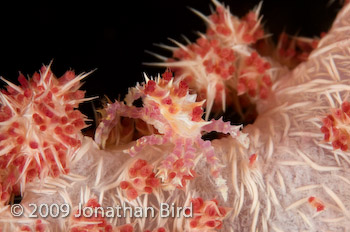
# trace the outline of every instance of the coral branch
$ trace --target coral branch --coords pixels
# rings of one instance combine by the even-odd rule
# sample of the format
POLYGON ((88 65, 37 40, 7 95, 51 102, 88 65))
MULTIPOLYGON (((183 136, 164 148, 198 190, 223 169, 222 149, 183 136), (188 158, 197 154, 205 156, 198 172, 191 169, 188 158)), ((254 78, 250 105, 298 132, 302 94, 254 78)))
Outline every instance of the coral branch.
POLYGON ((19 185, 14 183, 20 183, 20 190, 24 191, 26 182, 32 182, 36 177, 43 178, 47 176, 56 177, 63 173, 69 173, 69 166, 72 156, 80 148, 82 136, 80 130, 88 126, 85 123, 86 118, 81 112, 76 109, 80 102, 84 101, 85 91, 78 90, 81 85, 80 80, 89 74, 83 74, 76 76, 73 71, 67 71, 61 78, 56 78, 51 71, 49 66, 42 66, 40 73, 36 73, 28 81, 21 73, 17 79, 21 85, 18 86, 2 78, 3 81, 8 84, 7 89, 1 91, 0 96, 0 165, 2 169, 0 172, 0 184, 2 185, 0 205, 8 201, 11 194, 19 194, 19 185))

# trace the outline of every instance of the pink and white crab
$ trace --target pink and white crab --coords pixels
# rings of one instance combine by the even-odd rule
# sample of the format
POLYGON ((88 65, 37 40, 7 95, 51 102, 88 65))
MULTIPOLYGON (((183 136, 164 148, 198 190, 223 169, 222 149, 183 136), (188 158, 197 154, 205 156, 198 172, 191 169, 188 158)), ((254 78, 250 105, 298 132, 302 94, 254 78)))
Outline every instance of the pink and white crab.
POLYGON ((135 88, 130 88, 128 93, 125 98, 125 103, 118 101, 107 106, 107 115, 101 122, 96 131, 95 140, 100 146, 104 146, 110 131, 117 125, 116 115, 133 118, 138 118, 153 126, 160 133, 142 137, 126 152, 133 156, 141 152, 144 147, 150 145, 159 145, 170 143, 174 145, 172 152, 166 155, 158 169, 157 177, 161 178, 164 183, 171 188, 178 187, 183 188, 189 176, 193 176, 193 169, 195 165, 196 159, 201 152, 205 156, 207 161, 211 166, 210 172, 216 180, 218 185, 222 187, 221 192, 225 195, 226 187, 220 173, 220 164, 210 141, 205 141, 201 138, 203 132, 215 131, 230 135, 238 140, 247 148, 249 141, 245 134, 240 132, 241 126, 233 126, 228 122, 223 122, 222 118, 218 120, 205 121, 201 118, 203 113, 202 106, 205 101, 196 102, 197 94, 190 94, 186 82, 173 78, 171 72, 167 71, 161 76, 154 79, 149 79, 145 74, 145 82, 141 84, 137 84, 135 88), (133 102, 141 97, 143 103, 143 107, 137 107, 133 106, 133 102))

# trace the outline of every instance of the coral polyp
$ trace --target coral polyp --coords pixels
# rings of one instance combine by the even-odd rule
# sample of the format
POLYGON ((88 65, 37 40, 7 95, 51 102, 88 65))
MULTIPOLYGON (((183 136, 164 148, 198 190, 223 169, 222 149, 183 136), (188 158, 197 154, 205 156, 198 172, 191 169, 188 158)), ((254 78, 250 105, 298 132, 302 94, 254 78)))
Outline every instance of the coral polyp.
POLYGON ((101 206, 95 198, 91 198, 82 206, 80 205, 79 207, 73 215, 71 215, 70 222, 70 232, 98 231, 111 232, 113 231, 113 227, 108 223, 105 217, 101 212, 96 209, 101 208, 101 206), (89 210, 82 211, 84 208, 89 210))
POLYGON ((155 177, 155 172, 154 174, 152 165, 148 164, 146 160, 139 159, 132 163, 132 164, 127 171, 126 178, 120 183, 120 187, 125 193, 126 197, 130 200, 136 199, 139 195, 152 193, 155 189, 159 187, 160 183, 159 179, 155 177))
POLYGON ((327 115, 327 117, 323 118, 322 123, 323 121, 323 126, 321 127, 321 131, 324 135, 324 140, 331 143, 334 149, 340 149, 343 151, 347 151, 349 147, 350 141, 349 127, 350 119, 350 103, 346 101, 342 103, 342 104, 340 109, 333 109, 331 114, 327 115))
POLYGON ((313 196, 312 196, 308 198, 308 201, 311 206, 315 208, 317 212, 322 211, 326 208, 325 207, 324 203, 321 203, 323 202, 319 199, 313 196))
POLYGON ((205 16, 199 12, 194 10, 207 24, 207 35, 211 38, 215 38, 219 39, 222 44, 228 45, 232 47, 236 45, 250 45, 265 37, 266 36, 261 23, 262 18, 260 15, 261 3, 253 10, 249 12, 243 17, 240 19, 237 17, 232 15, 228 7, 226 7, 222 4, 215 0, 212 0, 217 10, 208 17, 205 16))
POLYGON ((24 191, 26 182, 30 182, 37 178, 43 179, 47 176, 56 177, 63 173, 68 173, 71 160, 81 144, 82 135, 80 131, 87 126, 85 122, 86 118, 80 111, 76 109, 80 103, 88 100, 84 98, 85 92, 79 89, 81 85, 80 81, 89 74, 84 74, 76 76, 73 71, 67 71, 61 78, 56 78, 52 72, 49 66, 42 66, 40 73, 36 73, 28 80, 21 73, 18 78, 20 87, 0 77, 7 85, 6 90, 2 90, 0 94, 0 160, 1 172, 0 179, 2 188, 1 197, 1 204, 6 203, 9 199, 11 194, 18 194, 24 191))
POLYGON ((242 65, 239 66, 239 70, 238 83, 236 87, 238 96, 246 93, 252 98, 258 97, 261 99, 266 99, 268 96, 273 82, 272 82, 269 70, 271 66, 269 62, 259 56, 256 52, 252 52, 250 56, 243 58, 242 65))
POLYGON ((173 47, 160 44, 160 47, 173 51, 173 57, 168 59, 156 54, 151 53, 165 62, 163 63, 148 63, 151 65, 170 67, 174 69, 176 76, 187 83, 191 89, 197 93, 199 99, 206 99, 206 114, 205 119, 208 120, 211 112, 225 112, 227 106, 233 108, 243 116, 240 95, 247 93, 253 103, 260 99, 267 99, 272 84, 275 79, 275 73, 280 67, 274 63, 275 72, 271 70, 271 64, 267 58, 260 57, 253 49, 253 45, 258 41, 266 37, 261 23, 262 17, 259 16, 261 5, 240 19, 231 15, 230 10, 222 4, 216 1, 212 1, 217 9, 209 16, 205 16, 196 10, 192 10, 203 19, 207 25, 207 30, 205 34, 198 33, 200 37, 194 42, 187 41, 188 46, 171 39, 178 47, 173 47))
POLYGON ((214 232, 217 229, 221 229, 223 224, 223 220, 229 215, 232 209, 224 207, 218 205, 218 201, 214 199, 205 201, 200 197, 191 199, 191 202, 194 213, 193 214, 193 218, 188 222, 189 231, 195 232, 198 231, 214 232))
MULTIPOLYGON (((308 38, 304 37, 290 36, 286 33, 282 33, 279 38, 279 39, 274 56, 281 64, 285 65, 289 68, 293 68, 302 62, 307 60, 310 54, 313 50, 317 48, 319 40, 319 38, 308 38)), ((321 36, 325 36, 325 33, 322 33, 321 36)))
POLYGON ((206 36, 202 34, 202 38, 197 39, 196 43, 191 44, 186 47, 180 44, 179 43, 180 48, 175 50, 173 55, 175 60, 170 59, 164 65, 174 67, 177 76, 181 77, 186 83, 198 93, 200 99, 206 99, 206 111, 207 119, 211 111, 213 106, 221 106, 222 110, 225 111, 227 102, 231 100, 231 98, 227 99, 227 95, 230 91, 226 87, 226 83, 235 78, 236 65, 235 64, 236 59, 234 50, 231 47, 222 45, 218 39, 210 39, 206 36))

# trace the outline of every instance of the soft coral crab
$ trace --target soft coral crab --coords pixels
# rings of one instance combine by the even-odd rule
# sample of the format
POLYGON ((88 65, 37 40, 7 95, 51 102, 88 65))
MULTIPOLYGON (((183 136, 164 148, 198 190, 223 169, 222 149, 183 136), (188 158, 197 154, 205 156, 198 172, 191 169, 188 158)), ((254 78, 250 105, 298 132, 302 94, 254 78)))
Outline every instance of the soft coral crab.
POLYGON ((193 176, 193 168, 195 165, 195 160, 201 152, 211 166, 211 173, 219 186, 221 192, 226 194, 227 188, 220 174, 220 165, 210 141, 204 141, 201 137, 203 132, 215 131, 231 135, 233 138, 237 138, 243 145, 247 147, 249 143, 248 139, 245 134, 240 132, 241 126, 233 126, 228 122, 223 122, 222 119, 217 120, 205 121, 202 118, 203 113, 202 106, 205 101, 196 102, 197 94, 190 94, 187 83, 178 79, 174 80, 171 72, 168 70, 161 76, 154 79, 149 79, 145 74, 145 82, 130 89, 125 98, 126 103, 117 101, 107 106, 107 115, 98 126, 95 137, 96 142, 101 146, 107 140, 109 132, 118 122, 115 118, 116 114, 124 117, 137 118, 141 119, 156 128, 159 134, 153 134, 148 136, 144 136, 137 140, 135 145, 130 148, 126 152, 133 156, 142 150, 142 148, 148 145, 158 145, 169 143, 174 145, 172 152, 165 157, 158 169, 157 176, 161 178, 167 187, 173 188, 176 187, 183 188, 189 176, 193 176), (137 107, 133 106, 133 102, 140 98, 142 99, 143 107, 137 107))

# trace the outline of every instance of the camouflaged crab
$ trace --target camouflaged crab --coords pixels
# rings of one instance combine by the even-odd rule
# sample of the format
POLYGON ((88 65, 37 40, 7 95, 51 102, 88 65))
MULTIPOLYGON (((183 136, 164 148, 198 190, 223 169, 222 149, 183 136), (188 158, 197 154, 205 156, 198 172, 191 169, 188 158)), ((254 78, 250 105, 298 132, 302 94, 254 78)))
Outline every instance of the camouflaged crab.
POLYGON ((249 141, 245 134, 240 132, 241 126, 233 126, 228 122, 223 122, 222 118, 218 120, 205 121, 202 119, 203 111, 202 106, 205 101, 196 102, 197 95, 189 93, 188 85, 183 81, 174 78, 168 69, 162 76, 154 79, 149 79, 145 74, 145 82, 141 84, 137 84, 135 88, 130 88, 128 93, 125 98, 125 103, 118 101, 107 106, 107 114, 98 127, 95 136, 95 141, 103 148, 110 132, 118 122, 116 115, 124 117, 135 118, 141 119, 155 128, 160 133, 142 137, 129 149, 126 152, 133 156, 141 152, 144 147, 150 145, 160 145, 168 143, 173 144, 174 148, 170 154, 166 154, 165 158, 157 168, 158 172, 156 176, 162 179, 163 184, 171 189, 184 187, 189 177, 193 177, 193 168, 195 165, 195 160, 201 153, 205 156, 207 161, 211 166, 211 173, 224 197, 227 190, 225 182, 222 178, 220 172, 220 165, 210 141, 204 141, 202 138, 202 132, 209 132, 214 131, 230 135, 238 140, 247 148, 249 141), (140 98, 142 99, 143 106, 139 107, 133 106, 133 102, 140 98))

